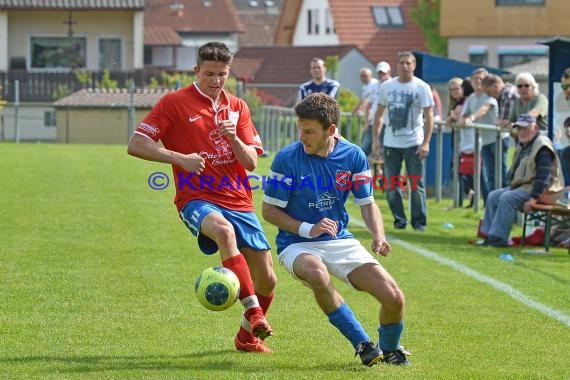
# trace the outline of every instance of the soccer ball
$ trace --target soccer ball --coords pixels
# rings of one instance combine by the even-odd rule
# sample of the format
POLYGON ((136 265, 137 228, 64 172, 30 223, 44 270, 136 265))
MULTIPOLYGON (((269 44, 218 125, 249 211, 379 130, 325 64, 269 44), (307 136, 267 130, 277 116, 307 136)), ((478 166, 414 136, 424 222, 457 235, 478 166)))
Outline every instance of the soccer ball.
POLYGON ((195 292, 199 302, 208 309, 214 311, 220 311, 225 310, 232 306, 239 297, 240 289, 239 280, 233 271, 227 268, 215 266, 205 269, 199 276, 195 283, 195 292))

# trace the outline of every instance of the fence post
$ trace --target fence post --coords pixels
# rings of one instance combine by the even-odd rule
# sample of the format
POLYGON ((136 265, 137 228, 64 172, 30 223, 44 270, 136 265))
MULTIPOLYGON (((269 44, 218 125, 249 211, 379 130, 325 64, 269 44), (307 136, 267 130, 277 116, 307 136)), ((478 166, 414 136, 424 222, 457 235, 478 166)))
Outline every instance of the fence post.
POLYGON ((473 208, 475 212, 479 212, 479 205, 481 190, 481 154, 480 131, 478 128, 475 128, 475 145, 474 154, 475 152, 474 161, 474 167, 473 184, 474 182, 473 208))
POLYGON ((436 179, 435 188, 436 202, 440 202, 442 198, 442 180, 443 142, 443 124, 437 122, 435 125, 437 129, 436 148, 436 179))
POLYGON ((19 123, 19 91, 20 88, 19 84, 19 80, 15 80, 14 83, 14 91, 15 95, 14 100, 14 106, 15 128, 15 137, 16 143, 19 143, 20 138, 19 123))

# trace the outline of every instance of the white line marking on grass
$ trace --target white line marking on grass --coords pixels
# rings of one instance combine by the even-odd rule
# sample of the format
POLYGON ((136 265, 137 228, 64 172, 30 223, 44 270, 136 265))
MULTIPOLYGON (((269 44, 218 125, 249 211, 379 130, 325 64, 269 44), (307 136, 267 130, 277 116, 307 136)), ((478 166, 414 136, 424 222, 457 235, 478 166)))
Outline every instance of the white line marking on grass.
MULTIPOLYGON (((517 301, 538 311, 548 316, 557 320, 570 328, 570 317, 559 311, 534 300, 528 297, 528 296, 509 285, 496 280, 488 276, 482 274, 466 266, 455 261, 428 250, 395 238, 390 236, 390 243, 396 244, 427 258, 452 268, 468 276, 492 287, 497 290, 506 294, 517 301)), ((366 227, 364 222, 351 216, 350 221, 360 227, 366 227)))

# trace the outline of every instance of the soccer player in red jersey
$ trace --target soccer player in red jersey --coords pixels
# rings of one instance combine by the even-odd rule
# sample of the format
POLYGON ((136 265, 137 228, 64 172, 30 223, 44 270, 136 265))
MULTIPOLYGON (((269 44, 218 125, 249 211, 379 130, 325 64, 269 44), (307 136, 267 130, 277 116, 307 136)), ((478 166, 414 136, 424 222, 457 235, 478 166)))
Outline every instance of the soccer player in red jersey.
POLYGON ((175 204, 184 223, 197 238, 200 249, 206 254, 212 254, 219 250, 223 266, 233 270, 240 280, 240 300, 245 309, 240 328, 234 342, 238 350, 249 352, 272 352, 264 343, 265 338, 272 335, 272 329, 265 317, 273 298, 276 281, 269 244, 259 221, 255 214, 249 185, 244 182, 248 172, 256 169, 258 156, 264 152, 261 141, 252 121, 247 103, 224 90, 230 71, 233 55, 224 43, 211 42, 199 47, 195 73, 197 80, 192 84, 163 96, 138 126, 128 145, 128 154, 142 159, 171 164, 176 186, 175 204))

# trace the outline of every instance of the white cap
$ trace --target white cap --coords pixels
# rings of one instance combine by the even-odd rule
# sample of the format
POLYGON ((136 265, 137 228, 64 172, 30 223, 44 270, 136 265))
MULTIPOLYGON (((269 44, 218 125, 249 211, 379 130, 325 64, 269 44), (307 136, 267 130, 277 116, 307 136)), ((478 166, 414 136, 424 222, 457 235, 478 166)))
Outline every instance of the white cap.
POLYGON ((376 72, 380 72, 387 73, 390 71, 390 66, 387 62, 383 61, 382 61, 378 63, 376 67, 376 72))

